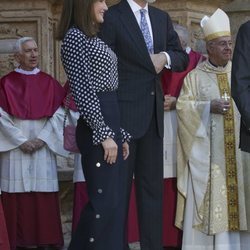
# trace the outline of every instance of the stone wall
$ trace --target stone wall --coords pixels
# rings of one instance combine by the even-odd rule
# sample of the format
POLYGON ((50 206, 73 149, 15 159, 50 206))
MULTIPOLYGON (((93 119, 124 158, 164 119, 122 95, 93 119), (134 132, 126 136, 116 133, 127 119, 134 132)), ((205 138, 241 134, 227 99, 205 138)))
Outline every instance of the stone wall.
MULTIPOLYGON (((62 2, 62 0, 41 0, 37 1, 31 0, 0 0, 0 41, 8 45, 4 46, 0 46, 0 77, 10 71, 15 67, 13 56, 9 51, 7 47, 10 46, 12 39, 16 39, 23 36, 33 36, 37 41, 41 55, 39 63, 41 69, 51 74, 55 77, 62 83, 64 83, 66 78, 60 62, 59 53, 59 42, 55 40, 56 26, 59 19, 62 2)), ((194 0, 190 1, 182 0, 158 0, 153 5, 162 9, 168 11, 174 22, 187 26, 191 34, 191 46, 195 49, 197 49, 197 40, 200 40, 202 37, 199 26, 199 22, 204 15, 212 13, 215 9, 219 7, 223 8, 227 4, 233 1, 229 0, 220 1, 216 0, 210 1, 194 0)), ((118 0, 108 0, 109 5, 116 3, 118 0)))
MULTIPOLYGON (((31 0, 10 0, 12 1, 0 0, 0 40, 5 41, 8 45, 10 39, 16 39, 25 36, 31 36, 35 38, 38 44, 40 52, 40 56, 39 65, 42 70, 51 74, 63 82, 65 78, 63 71, 60 64, 59 55, 59 48, 58 43, 55 39, 55 30, 61 5, 61 1, 51 0, 41 0, 37 1, 31 0)), ((7 51, 2 51, 0 55, 0 77, 14 68, 13 55, 7 51)))
POLYGON ((238 30, 241 24, 249 20, 250 20, 250 1, 248 0, 235 0, 229 4, 225 6, 224 10, 226 11, 229 16, 230 19, 231 29, 233 40, 234 41, 236 37, 237 33, 238 30))

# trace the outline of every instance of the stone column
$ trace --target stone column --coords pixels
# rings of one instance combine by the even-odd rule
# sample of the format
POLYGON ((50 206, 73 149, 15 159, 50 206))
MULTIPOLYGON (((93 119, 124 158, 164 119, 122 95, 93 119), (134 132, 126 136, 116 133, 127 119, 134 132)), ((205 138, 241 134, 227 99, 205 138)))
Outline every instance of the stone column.
POLYGON ((16 39, 2 39, 4 40, 0 40, 0 77, 14 68, 15 65, 14 58, 13 50, 16 39))
POLYGON ((55 35, 56 25, 60 11, 57 13, 57 6, 61 5, 62 0, 42 0, 38 1, 28 0, 0 0, 0 39, 4 45, 1 46, 0 59, 1 66, 5 65, 0 72, 0 77, 14 69, 13 55, 10 49, 12 42, 9 40, 27 36, 33 36, 37 42, 40 51, 39 68, 57 78, 61 83, 65 83, 65 77, 63 73, 62 67, 58 66, 60 63, 57 43, 55 39, 55 35))
POLYGON ((249 20, 250 20, 250 1, 248 0, 234 0, 233 2, 225 6, 224 6, 223 10, 227 13, 230 19, 231 29, 233 40, 235 40, 238 30, 241 24, 249 20))

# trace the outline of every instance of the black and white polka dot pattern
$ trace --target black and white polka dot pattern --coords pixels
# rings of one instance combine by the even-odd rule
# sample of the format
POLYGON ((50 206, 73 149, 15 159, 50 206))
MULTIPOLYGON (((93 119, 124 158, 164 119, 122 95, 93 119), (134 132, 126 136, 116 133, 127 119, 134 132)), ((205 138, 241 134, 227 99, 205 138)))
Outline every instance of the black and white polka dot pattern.
MULTIPOLYGON (((93 131, 93 144, 99 144, 108 137, 114 138, 114 132, 105 123, 102 115, 98 98, 96 94, 97 92, 108 91, 115 91, 118 87, 117 58, 114 52, 101 40, 97 37, 88 37, 77 28, 73 27, 67 33, 63 41, 61 49, 61 56, 65 71, 68 78, 73 96, 80 114, 86 121, 93 131)), ((129 140, 130 136, 125 131, 121 129, 124 140, 129 140)))

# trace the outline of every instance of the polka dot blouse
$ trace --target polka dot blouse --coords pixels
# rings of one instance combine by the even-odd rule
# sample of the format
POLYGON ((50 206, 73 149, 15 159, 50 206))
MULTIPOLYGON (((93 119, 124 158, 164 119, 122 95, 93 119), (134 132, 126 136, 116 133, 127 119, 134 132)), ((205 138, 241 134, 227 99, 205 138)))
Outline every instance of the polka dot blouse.
MULTIPOLYGON (((101 40, 97 37, 88 37, 77 28, 73 27, 67 33, 63 41, 61 49, 61 56, 65 71, 69 80, 72 93, 79 112, 80 114, 93 131, 93 144, 98 145, 108 137, 114 138, 114 133, 111 128, 106 125, 102 115, 99 101, 96 93, 102 91, 115 91, 118 87, 117 57, 114 52, 101 40)), ((129 141, 130 135, 121 128, 121 132, 123 137, 123 141, 129 141)))

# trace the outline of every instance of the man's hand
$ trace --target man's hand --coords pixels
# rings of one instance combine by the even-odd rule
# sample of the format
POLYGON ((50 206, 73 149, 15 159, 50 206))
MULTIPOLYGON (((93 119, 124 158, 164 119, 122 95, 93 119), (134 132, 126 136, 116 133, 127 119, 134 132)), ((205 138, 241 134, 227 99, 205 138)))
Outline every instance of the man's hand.
POLYGON ((114 140, 111 138, 106 138, 102 143, 102 144, 104 151, 104 160, 109 164, 114 164, 116 162, 118 150, 118 147, 114 140))
POLYGON ((163 53, 159 53, 157 54, 150 54, 151 59, 153 64, 155 68, 155 70, 157 74, 161 72, 164 67, 167 63, 167 58, 165 54, 163 53))
POLYGON ((210 108, 210 112, 213 113, 218 114, 222 114, 222 115, 226 114, 229 109, 230 109, 230 105, 229 101, 227 101, 224 99, 215 99, 211 101, 210 108))
POLYGON ((164 98, 165 99, 164 102, 164 111, 168 111, 176 109, 176 97, 169 95, 165 95, 164 98))
POLYGON ((35 146, 31 141, 27 141, 25 142, 21 145, 19 146, 20 150, 24 153, 29 154, 33 153, 35 150, 35 146))
POLYGON ((42 140, 38 138, 32 140, 31 141, 35 147, 35 150, 39 150, 41 148, 45 145, 45 142, 42 140))
POLYGON ((27 153, 29 154, 33 153, 41 148, 45 145, 45 142, 40 139, 36 138, 36 139, 29 140, 24 143, 20 146, 21 151, 25 152, 23 153, 27 153))

